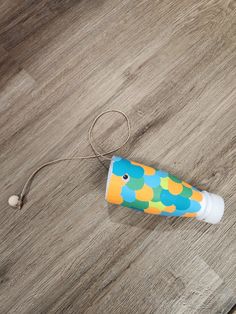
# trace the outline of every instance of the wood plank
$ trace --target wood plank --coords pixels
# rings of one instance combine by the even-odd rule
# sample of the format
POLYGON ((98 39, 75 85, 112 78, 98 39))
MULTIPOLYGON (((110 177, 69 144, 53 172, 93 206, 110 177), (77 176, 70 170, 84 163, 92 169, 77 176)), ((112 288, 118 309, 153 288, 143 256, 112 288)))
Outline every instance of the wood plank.
MULTIPOLYGON (((0 313, 7 313, 215 313, 233 313, 236 302, 236 246, 235 210, 236 166, 236 44, 235 1, 170 1, 133 1, 129 0, 73 1, 15 1, 3 0, 0 5, 0 159, 1 166, 0 275, 0 313), (129 116, 132 128, 131 140, 118 154, 140 162, 167 170, 197 186, 222 195, 226 202, 226 211, 221 224, 213 226, 192 219, 170 218, 149 215, 105 203, 104 199, 107 170, 96 160, 61 163, 43 170, 34 180, 26 203, 20 212, 7 206, 8 195, 18 193, 30 173, 39 165, 54 158, 90 154, 87 131, 96 114, 111 108, 122 110, 129 116)), ((116 114, 105 116, 96 126, 94 138, 101 152, 120 144, 126 136, 123 119, 116 114)))

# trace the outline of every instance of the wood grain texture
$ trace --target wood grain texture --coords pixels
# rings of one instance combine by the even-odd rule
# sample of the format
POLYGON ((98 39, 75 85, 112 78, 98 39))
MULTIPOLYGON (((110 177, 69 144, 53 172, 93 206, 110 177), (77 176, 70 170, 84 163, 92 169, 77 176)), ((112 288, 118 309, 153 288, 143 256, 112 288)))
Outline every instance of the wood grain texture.
MULTIPOLYGON (((236 296, 236 118, 236 1, 187 0, 179 1, 83 0, 17 1, 3 0, 0 4, 0 137, 1 190, 0 251, 0 313, 123 313, 231 313, 235 312, 236 296), (94 117, 103 111, 111 108, 123 110, 129 116, 132 126, 131 141, 118 153, 149 165, 165 169, 197 186, 222 195, 226 202, 226 210, 222 223, 215 226, 188 219, 158 217, 107 204, 104 199, 107 170, 97 161, 65 162, 43 170, 34 181, 27 202, 21 211, 11 210, 6 203, 9 195, 18 193, 29 174, 42 163, 54 158, 91 153, 87 140, 87 131, 94 117)), ((111 148, 125 137, 123 121, 118 115, 110 115, 101 120, 95 132, 95 139, 101 150, 111 148)))

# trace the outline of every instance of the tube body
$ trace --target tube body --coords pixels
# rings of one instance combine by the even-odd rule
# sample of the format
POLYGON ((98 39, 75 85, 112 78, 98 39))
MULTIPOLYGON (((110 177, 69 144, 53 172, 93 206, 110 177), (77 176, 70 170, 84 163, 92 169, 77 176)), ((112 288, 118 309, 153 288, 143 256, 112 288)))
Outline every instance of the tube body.
POLYGON ((113 156, 110 166, 108 175, 106 193, 106 200, 111 203, 120 205, 145 212, 151 214, 156 214, 164 216, 172 216, 193 217, 211 223, 218 223, 222 218, 224 210, 224 200, 219 196, 205 191, 201 191, 196 188, 165 171, 152 168, 133 161, 130 161, 121 157, 113 156))

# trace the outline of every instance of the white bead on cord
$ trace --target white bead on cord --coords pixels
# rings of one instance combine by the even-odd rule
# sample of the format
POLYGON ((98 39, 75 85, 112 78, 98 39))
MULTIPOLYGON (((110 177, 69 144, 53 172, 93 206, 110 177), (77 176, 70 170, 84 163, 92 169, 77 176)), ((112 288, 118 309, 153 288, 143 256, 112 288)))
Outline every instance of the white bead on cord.
POLYGON ((119 110, 115 109, 111 109, 103 112, 98 115, 94 120, 91 125, 88 132, 88 140, 91 147, 95 155, 80 156, 63 158, 52 160, 43 164, 36 169, 30 176, 25 183, 20 194, 20 196, 18 195, 13 195, 9 197, 8 202, 8 203, 11 207, 21 209, 24 203, 24 200, 31 183, 35 175, 42 169, 47 166, 58 163, 58 162, 74 160, 80 160, 98 158, 96 159, 100 160, 99 157, 103 157, 102 158, 107 160, 111 160, 111 158, 106 156, 108 155, 115 152, 126 144, 130 138, 131 129, 130 124, 130 122, 128 116, 123 112, 119 110), (107 114, 108 113, 119 113, 125 118, 127 125, 128 132, 127 137, 122 144, 111 150, 103 153, 99 152, 93 142, 92 135, 94 127, 97 122, 103 115, 107 114))
POLYGON ((20 197, 17 195, 13 195, 11 196, 10 196, 8 200, 8 204, 12 207, 17 208, 15 207, 19 207, 20 203, 20 197))

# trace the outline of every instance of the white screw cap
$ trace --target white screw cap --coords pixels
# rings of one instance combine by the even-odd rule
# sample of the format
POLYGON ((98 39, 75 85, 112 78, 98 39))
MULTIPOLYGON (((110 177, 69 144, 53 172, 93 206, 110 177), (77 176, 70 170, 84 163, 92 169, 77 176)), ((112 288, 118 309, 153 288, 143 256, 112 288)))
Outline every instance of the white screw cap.
POLYGON ((207 223, 216 224, 220 222, 223 216, 224 212, 224 207, 225 207, 223 198, 221 196, 211 193, 205 191, 201 192, 203 193, 206 199, 206 204, 204 209, 197 218, 198 219, 207 222, 207 223))

